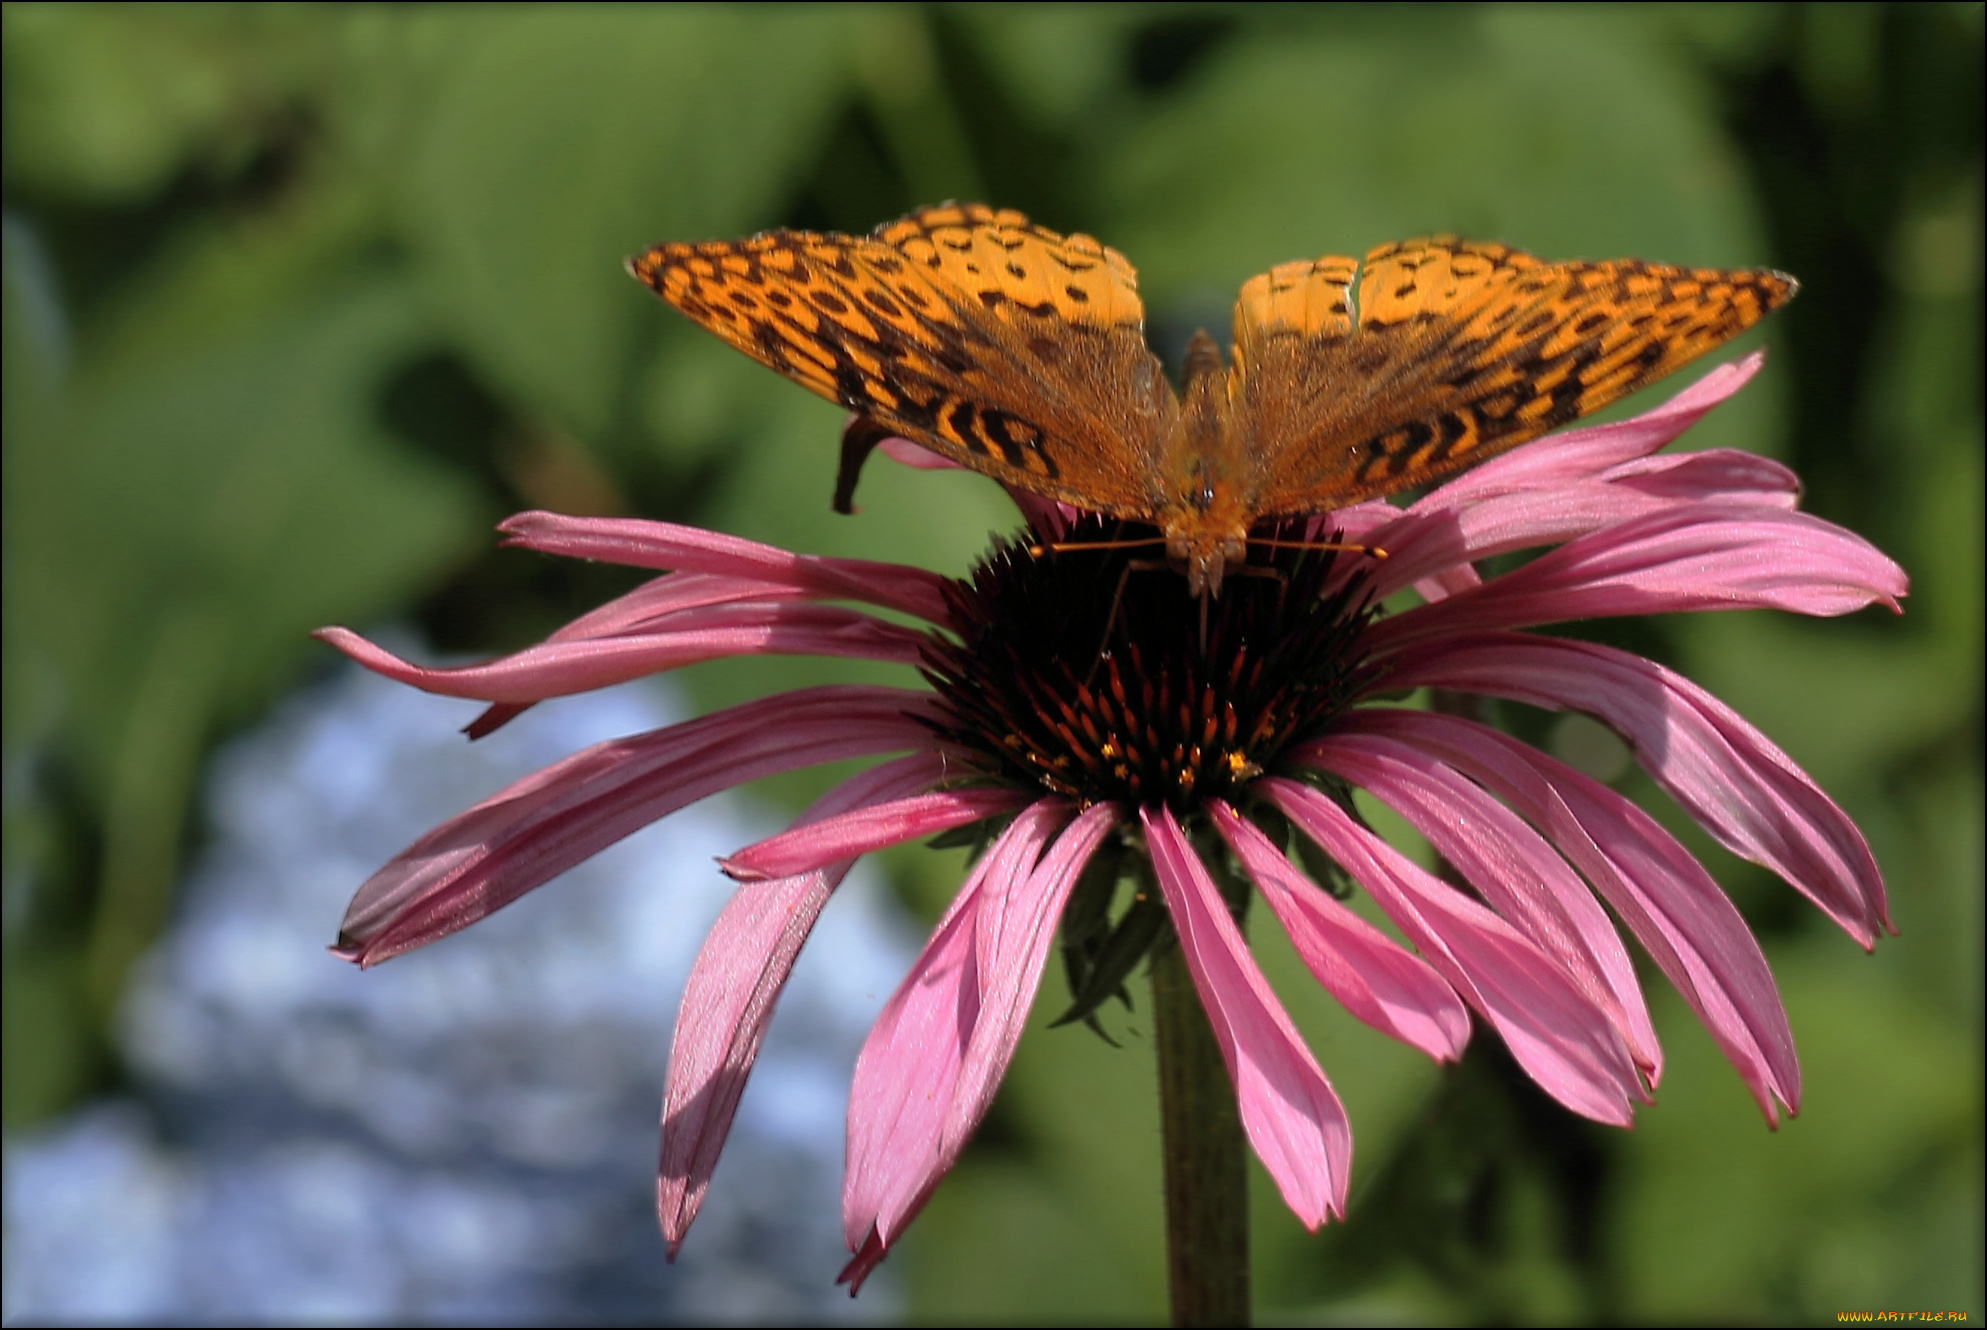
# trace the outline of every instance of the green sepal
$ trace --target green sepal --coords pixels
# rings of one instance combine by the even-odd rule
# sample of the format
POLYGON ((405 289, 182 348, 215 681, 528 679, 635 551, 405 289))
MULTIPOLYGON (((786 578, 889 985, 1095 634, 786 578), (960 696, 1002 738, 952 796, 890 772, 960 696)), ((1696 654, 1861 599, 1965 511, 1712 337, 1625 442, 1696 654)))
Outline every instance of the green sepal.
MULTIPOLYGON (((1074 998, 1070 1008, 1051 1024, 1051 1028, 1082 1020, 1096 1028, 1091 1015, 1111 998, 1118 998, 1129 1009, 1133 1004, 1124 983, 1161 934, 1169 916, 1163 900, 1155 890, 1141 890, 1101 946, 1085 958, 1085 972, 1079 977, 1072 966, 1072 990, 1074 998)), ((1069 965, 1071 949, 1065 948, 1065 961, 1069 965)))

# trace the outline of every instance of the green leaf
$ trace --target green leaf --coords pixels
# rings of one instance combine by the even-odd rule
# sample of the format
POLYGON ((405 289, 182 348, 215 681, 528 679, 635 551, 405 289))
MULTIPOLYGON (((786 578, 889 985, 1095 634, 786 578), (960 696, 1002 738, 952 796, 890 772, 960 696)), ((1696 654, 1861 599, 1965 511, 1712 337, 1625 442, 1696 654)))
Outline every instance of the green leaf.
MULTIPOLYGON (((122 302, 105 335, 85 342, 52 421, 8 438, 6 491, 7 675, 57 681, 31 695, 30 729, 79 774, 103 841, 85 955, 87 992, 99 1020, 110 1012, 125 969, 163 920, 200 760, 221 726, 248 713, 312 650, 312 627, 377 614, 428 582, 473 539, 474 510, 465 484, 404 454, 382 435, 374 417, 376 394, 392 370, 431 337, 413 300, 394 276, 329 260, 315 224, 264 229, 254 243, 223 233, 195 239, 122 302)), ((27 372, 10 353, 9 381, 27 372)))
POLYGON ((1805 1082, 1800 1117, 1769 1133, 1733 1073, 1672 993, 1656 989, 1652 1006, 1670 1058, 1660 1104, 1638 1115, 1637 1130, 1621 1139, 1627 1175, 1613 1197, 1611 1221, 1633 1319, 1653 1321, 1816 1321, 1846 1307, 1979 1305, 1977 1246, 1971 1288, 1952 1279, 1963 1263, 1941 1264, 1942 1232, 1960 1219, 1945 1199, 1962 1197, 1978 1174, 1981 1068, 1976 1032, 1911 995, 1881 963, 1862 962, 1837 938, 1820 938, 1771 957, 1800 1047, 1805 1082))
MULTIPOLYGON (((1245 279, 1282 262, 1334 253, 1358 255, 1383 242, 1441 231, 1504 242, 1549 259, 1635 257, 1673 263, 1752 267, 1770 259, 1751 208, 1744 175, 1718 124, 1711 94, 1658 36, 1657 20, 1635 10, 1492 8, 1324 10, 1249 28, 1218 49, 1188 89, 1118 137, 1091 136, 1100 208, 1099 235, 1133 261, 1161 339, 1186 336, 1197 323, 1225 335, 1236 290, 1245 279)), ((1757 449, 1771 444, 1774 390, 1757 384, 1691 434, 1690 447, 1726 442, 1757 449)), ((1683 386, 1677 380, 1640 396, 1640 410, 1683 386)))
POLYGON ((335 11, 309 6, 212 5, 192 6, 11 4, 4 8, 6 172, 9 180, 58 197, 129 206, 163 187, 190 165, 225 173, 244 164, 264 126, 292 112, 297 95, 323 72, 335 11))
POLYGON ((449 55, 405 162, 402 216, 407 237, 429 264, 430 292, 446 326, 474 355, 490 380, 515 392, 528 410, 585 438, 598 438, 626 408, 634 372, 648 368, 636 336, 659 327, 664 313, 621 268, 624 257, 660 240, 728 237, 765 226, 799 177, 850 74, 845 17, 837 13, 699 8, 561 7, 475 11, 456 20, 449 55))

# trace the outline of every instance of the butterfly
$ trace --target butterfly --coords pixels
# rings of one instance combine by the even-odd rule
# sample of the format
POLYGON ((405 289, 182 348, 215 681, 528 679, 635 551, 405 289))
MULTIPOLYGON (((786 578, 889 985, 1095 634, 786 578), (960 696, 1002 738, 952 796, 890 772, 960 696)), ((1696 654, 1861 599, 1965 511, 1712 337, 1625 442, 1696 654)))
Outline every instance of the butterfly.
POLYGON ((1177 395, 1145 340, 1135 271, 1122 255, 1084 234, 1058 235, 1012 210, 949 203, 915 212, 864 237, 778 230, 737 241, 661 244, 628 260, 630 271, 676 309, 742 351, 856 415, 845 435, 835 507, 848 512, 857 471, 877 441, 899 435, 999 481, 1079 508, 1157 527, 1192 596, 1218 596, 1226 570, 1245 564, 1249 532, 1262 520, 1317 514, 1436 480, 1601 408, 1730 339, 1794 296, 1797 283, 1782 272, 1671 267, 1636 260, 1548 263, 1506 246, 1439 236, 1381 245, 1359 260, 1339 255, 1283 264, 1244 283, 1234 309, 1232 360, 1203 330, 1190 342, 1177 395))

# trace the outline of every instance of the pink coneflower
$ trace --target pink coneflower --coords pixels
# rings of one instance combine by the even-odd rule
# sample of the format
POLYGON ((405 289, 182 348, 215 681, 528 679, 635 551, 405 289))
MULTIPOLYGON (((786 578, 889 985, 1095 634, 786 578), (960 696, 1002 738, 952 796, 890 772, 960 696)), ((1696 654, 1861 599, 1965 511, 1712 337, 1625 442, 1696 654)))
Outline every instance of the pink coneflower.
POLYGON ((672 1255, 696 1216, 781 987, 819 912, 859 854, 978 823, 990 840, 862 1049, 851 1094, 844 1207, 850 1282, 860 1284, 930 1196, 984 1115, 1015 1046, 1060 925, 1079 1015, 1087 1016, 1152 946, 1178 945, 1232 1077, 1245 1134, 1298 1218, 1313 1228, 1345 1208, 1352 1135, 1339 1099, 1260 974, 1236 923, 1238 864, 1320 982, 1360 1020, 1443 1061, 1460 1055, 1476 1013, 1544 1090, 1579 1115, 1623 1125, 1660 1079, 1661 1052, 1612 908, 1724 1049, 1770 1123, 1799 1104, 1800 1075, 1788 1022, 1758 943, 1703 867, 1651 817, 1609 787, 1473 719, 1405 704, 1421 687, 1590 713, 1628 740, 1642 766, 1717 842, 1780 875, 1867 948, 1888 925, 1881 876, 1856 826, 1783 752, 1719 701, 1664 667, 1611 647, 1520 630, 1594 616, 1767 607, 1834 616, 1905 594, 1902 570, 1854 534, 1795 511, 1797 481, 1779 464, 1737 451, 1655 454, 1757 371, 1759 356, 1720 368, 1645 416, 1544 438, 1482 465, 1403 509, 1373 501, 1269 532, 1289 543, 1339 538, 1384 548, 1389 558, 1276 547, 1273 576, 1234 576, 1202 617, 1176 576, 1129 566, 1120 527, 1022 494, 1032 535, 997 547, 965 582, 909 567, 807 556, 670 523, 521 514, 501 526, 511 545, 667 572, 516 655, 470 669, 432 670, 405 663, 341 628, 320 635, 367 667, 425 690, 492 703, 471 734, 486 733, 532 703, 699 661, 755 653, 844 655, 919 667, 931 687, 831 686, 802 689, 581 751, 441 825, 371 877, 348 908, 337 951, 367 966, 462 929, 629 833, 699 798, 767 774, 832 760, 898 753, 832 789, 788 831, 734 853, 724 867, 740 884, 699 954, 678 1019, 663 1113, 658 1210, 672 1255), (1360 788, 1417 827, 1472 891, 1438 878, 1368 830, 1352 807, 1360 788), (1376 902, 1413 950, 1371 926, 1287 858, 1293 835, 1306 838, 1376 902), (1119 860, 1159 888, 1111 915, 1119 860), (1479 560, 1549 546, 1515 570, 1483 578, 1479 560), (852 606, 883 607, 931 625, 918 631, 852 606), (1411 587, 1421 603, 1383 614, 1380 603, 1411 587))

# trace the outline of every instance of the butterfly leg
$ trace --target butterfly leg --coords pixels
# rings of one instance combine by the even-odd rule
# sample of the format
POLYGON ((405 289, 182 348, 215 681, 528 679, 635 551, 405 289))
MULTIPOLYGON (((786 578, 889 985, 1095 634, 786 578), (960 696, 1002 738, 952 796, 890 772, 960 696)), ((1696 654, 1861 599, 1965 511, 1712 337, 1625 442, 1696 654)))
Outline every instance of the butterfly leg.
POLYGON ((882 440, 893 436, 894 431, 867 418, 857 416, 852 418, 844 429, 841 442, 841 453, 832 505, 834 512, 846 515, 854 513, 853 496, 861 470, 868 456, 882 440))
MULTIPOLYGON (((1123 598, 1130 576, 1135 572, 1171 571, 1171 565, 1163 560, 1129 560, 1123 568, 1114 590, 1100 645, 1083 680, 1083 687, 1088 688, 1093 680, 1097 670, 1109 649, 1111 638, 1123 610, 1123 598)), ((1205 635, 1205 597, 1203 597, 1203 639, 1205 635)))
POLYGON ((1278 584, 1278 609, 1279 615, 1283 608, 1283 602, 1288 590, 1289 580, 1286 574, 1278 568, 1244 564, 1232 567, 1226 571, 1232 576, 1254 577, 1272 580, 1278 584))

